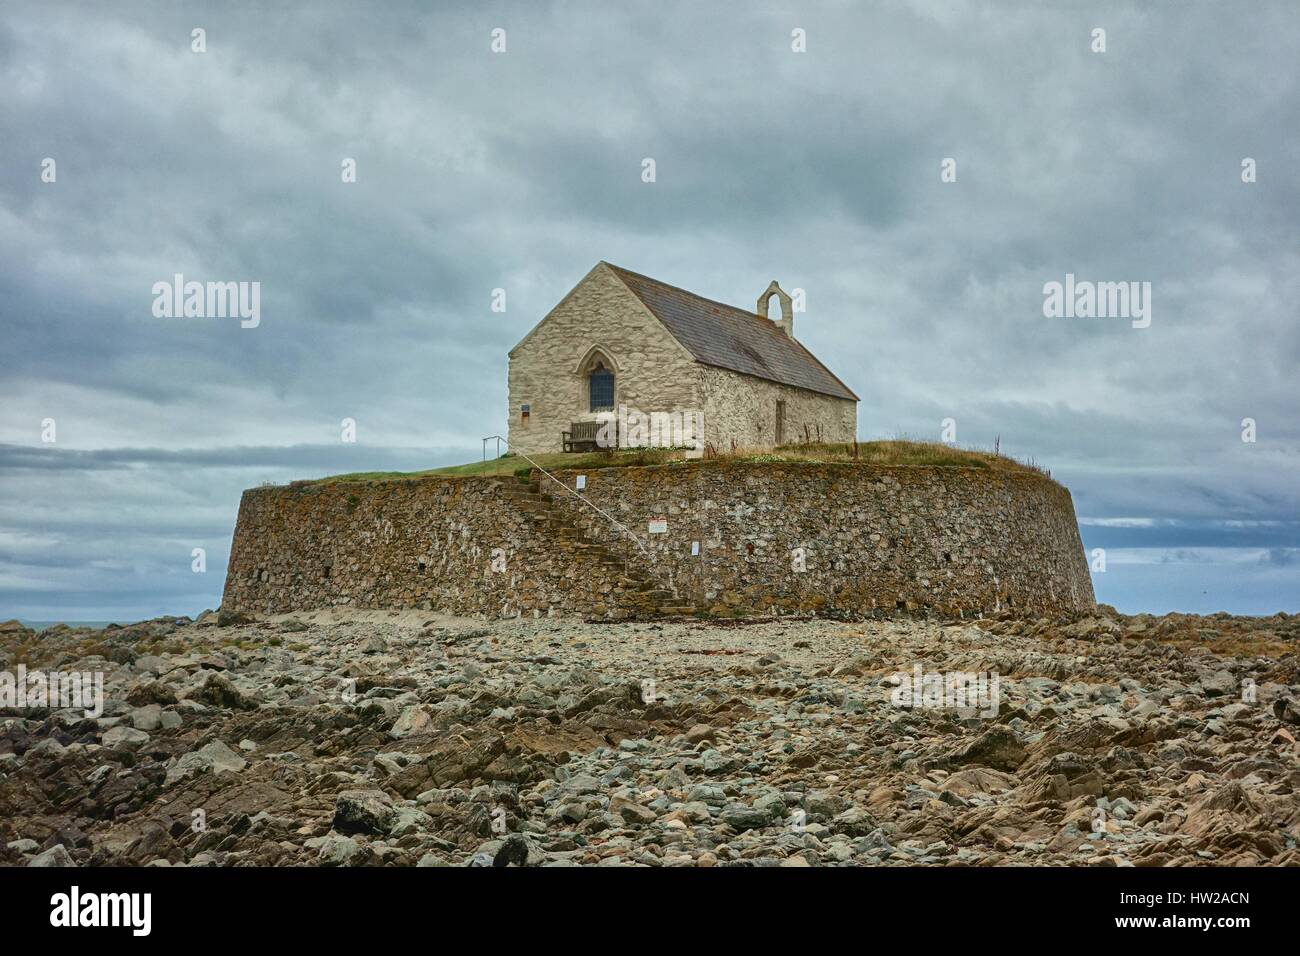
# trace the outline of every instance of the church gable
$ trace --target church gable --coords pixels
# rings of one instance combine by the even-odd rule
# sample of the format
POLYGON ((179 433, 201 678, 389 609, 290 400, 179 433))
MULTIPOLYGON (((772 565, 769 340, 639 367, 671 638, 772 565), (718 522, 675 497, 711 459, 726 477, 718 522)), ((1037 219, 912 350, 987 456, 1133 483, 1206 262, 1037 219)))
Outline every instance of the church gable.
POLYGON ((692 415, 704 424, 704 440, 718 449, 774 445, 787 441, 849 442, 856 437, 856 396, 794 338, 791 298, 773 281, 751 311, 727 306, 601 261, 509 353, 510 448, 526 453, 568 450, 593 442, 593 424, 613 413, 692 415), (780 299, 781 317, 773 322, 762 313, 773 296, 780 299))
POLYGON ((509 354, 510 443, 524 451, 561 451, 562 433, 576 423, 596 421, 601 412, 616 411, 621 406, 648 413, 690 410, 700 406, 698 368, 692 357, 605 264, 597 265, 509 354))

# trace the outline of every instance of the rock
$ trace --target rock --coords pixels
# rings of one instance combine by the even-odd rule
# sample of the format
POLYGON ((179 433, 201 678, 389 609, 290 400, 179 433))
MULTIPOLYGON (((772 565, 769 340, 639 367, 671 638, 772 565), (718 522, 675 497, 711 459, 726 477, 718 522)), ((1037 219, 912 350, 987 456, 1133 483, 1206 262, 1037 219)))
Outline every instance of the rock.
POLYGON ((213 706, 228 709, 253 710, 258 708, 259 702, 251 695, 239 689, 226 674, 215 670, 207 672, 202 685, 189 698, 213 706))
POLYGON ((1282 650, 1300 643, 1300 616, 1261 618, 1089 614, 1066 620, 1009 613, 971 623, 877 618, 856 622, 785 617, 735 627, 695 621, 587 622, 567 616, 495 620, 470 628, 412 614, 327 611, 304 632, 263 623, 240 634, 168 618, 98 632, 64 627, 41 631, 27 665, 104 671, 104 714, 93 720, 70 708, 0 714, 0 799, 7 835, 0 862, 20 865, 56 847, 89 866, 469 865, 594 866, 1158 865, 1281 866, 1300 862, 1293 808, 1300 673, 1282 650), (1000 672, 1000 714, 982 721, 951 709, 891 707, 885 676, 920 660, 927 671, 1000 672), (1234 676, 1258 681, 1258 697, 1243 699, 1234 676), (655 701, 641 695, 646 676, 659 680, 655 701))
POLYGON ((1237 679, 1229 672, 1225 670, 1220 670, 1212 675, 1202 678, 1200 682, 1203 690, 1207 696, 1211 697, 1232 695, 1241 693, 1237 679))
POLYGON ((504 840, 492 859, 492 867, 521 866, 539 866, 545 859, 545 855, 526 838, 518 834, 512 834, 504 840))
POLYGON ((876 829, 876 824, 870 813, 865 808, 858 806, 853 806, 834 817, 831 824, 833 830, 853 836, 866 836, 876 829))
POLYGON ((760 828, 766 826, 771 820, 770 814, 763 810, 742 804, 729 804, 723 808, 720 814, 721 821, 731 827, 741 831, 760 828))
POLYGON ((1272 710, 1275 717, 1279 720, 1292 725, 1300 725, 1300 702, 1286 697, 1279 697, 1273 702, 1272 710))
POLYGON ((389 796, 381 790, 346 790, 337 795, 332 828, 341 833, 367 833, 386 834, 400 820, 389 796))
POLYGON ((178 759, 168 770, 164 781, 167 786, 205 772, 210 772, 216 775, 242 772, 247 765, 246 761, 222 742, 214 741, 196 750, 189 752, 178 759))
POLYGON ((432 826, 433 820, 429 815, 415 808, 404 806, 394 808, 394 818, 387 831, 388 835, 397 838, 413 833, 424 832, 432 826))
POLYGON ((101 738, 103 746, 110 749, 120 749, 133 750, 143 746, 149 742, 150 738, 149 734, 134 728, 119 725, 111 728, 104 733, 101 738))
POLYGON ((245 625, 253 623, 253 619, 243 612, 223 608, 218 610, 217 615, 217 626, 224 628, 245 625))
POLYGON ((628 824, 644 824, 652 822, 657 818, 655 812, 626 798, 615 797, 610 800, 609 813, 621 816, 628 824))
POLYGON ((960 748, 946 761, 956 765, 976 764, 1011 773, 1024 762, 1027 753, 1018 736, 1009 727, 994 725, 969 744, 960 748))
POLYGON ((334 834, 330 834, 320 839, 317 857, 321 864, 327 866, 349 866, 358 865, 366 857, 366 851, 359 842, 350 837, 334 834))
POLYGON ((126 695, 126 701, 136 707, 145 707, 151 704, 171 705, 177 703, 177 698, 173 689, 159 680, 147 679, 134 684, 128 691, 126 695))
POLYGON ((713 805, 721 805, 725 803, 727 798, 724 790, 717 786, 706 784, 702 784, 692 787, 687 796, 687 801, 713 805))
POLYGON ((1003 792, 1014 788, 1018 783, 1015 777, 986 767, 971 767, 949 775, 940 785, 940 791, 953 793, 962 798, 968 798, 976 794, 990 794, 1003 792))
POLYGON ((716 740, 716 729, 706 724, 697 724, 689 728, 685 735, 688 741, 693 744, 697 744, 706 741, 711 741, 716 740))
POLYGON ((162 726, 162 707, 157 702, 134 709, 130 715, 131 724, 136 730, 149 732, 157 730, 162 726))
POLYGON ((61 868, 76 867, 77 865, 63 844, 55 844, 55 845, 35 856, 27 862, 27 867, 61 868))
POLYGON ((431 732, 433 726, 433 718, 428 708, 424 705, 412 705, 404 709, 389 732, 389 736, 395 739, 400 739, 415 734, 431 732))
POLYGON ((25 756, 29 759, 39 757, 52 758, 56 759, 64 754, 67 749, 56 739, 51 737, 43 740, 28 749, 25 756))
POLYGON ((0 623, 0 637, 11 640, 14 639, 20 639, 28 637, 35 633, 32 629, 28 628, 16 619, 11 619, 0 623))

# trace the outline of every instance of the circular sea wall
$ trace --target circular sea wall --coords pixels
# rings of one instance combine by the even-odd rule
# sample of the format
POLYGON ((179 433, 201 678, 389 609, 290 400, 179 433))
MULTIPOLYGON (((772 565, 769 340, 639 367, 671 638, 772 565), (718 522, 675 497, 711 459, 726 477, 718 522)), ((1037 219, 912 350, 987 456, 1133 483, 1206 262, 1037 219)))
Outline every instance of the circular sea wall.
POLYGON ((533 470, 530 482, 511 476, 406 479, 308 484, 251 489, 242 496, 222 607, 270 614, 335 606, 375 608, 416 607, 490 617, 553 614, 605 619, 680 614, 731 616, 812 612, 848 616, 920 612, 954 617, 1009 612, 1033 616, 1089 610, 1096 603, 1071 499, 1066 488, 1035 472, 977 468, 723 461, 552 471, 553 478, 533 470))
MULTIPOLYGON (((715 614, 812 611, 857 614, 924 611, 955 616, 1010 611, 1034 615, 1088 610, 1096 603, 1070 493, 1063 486, 1036 472, 940 466, 875 467, 853 464, 697 462, 640 468, 610 468, 585 472, 584 498, 634 533, 654 560, 648 561, 630 535, 535 471, 557 506, 564 507, 589 535, 626 557, 638 556, 687 603, 715 614)), ((552 473, 570 488, 576 487, 577 470, 552 473)))

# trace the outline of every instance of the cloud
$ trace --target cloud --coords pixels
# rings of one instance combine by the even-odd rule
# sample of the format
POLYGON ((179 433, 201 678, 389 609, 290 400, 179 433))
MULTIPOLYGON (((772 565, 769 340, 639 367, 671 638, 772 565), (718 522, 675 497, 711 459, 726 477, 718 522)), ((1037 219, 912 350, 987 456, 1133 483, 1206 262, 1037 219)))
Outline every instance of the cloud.
MULTIPOLYGON (((1071 488, 1088 547, 1294 549, 1300 501, 1300 421, 1295 414, 1294 369, 1300 365, 1300 253, 1294 243, 1300 188, 1288 169, 1297 149, 1294 51, 1300 30, 1289 2, 1255 4, 1248 19, 1225 7, 1064 9, 920 1, 883 7, 665 4, 644 8, 572 3, 364 6, 344 1, 225 7, 197 3, 7 4, 0 13, 0 315, 8 347, 0 355, 0 542, 55 538, 44 565, 27 545, 0 555, 0 611, 56 613, 58 596, 87 615, 183 612, 214 604, 241 487, 339 471, 415 469, 477 458, 482 436, 505 432, 505 352, 601 258, 743 306, 774 278, 808 293, 797 335, 861 396, 860 437, 937 437, 941 418, 956 418, 959 442, 1035 459, 1071 488), (1044 319, 1041 287, 1065 276, 1153 283, 1152 328, 1134 331, 1125 321, 1044 319), (195 279, 261 281, 263 323, 153 319, 151 285, 178 272, 195 279), (192 542, 211 545, 207 582, 186 577, 192 542), (1105 55, 1087 49, 1098 16, 1109 31, 1105 55), (337 444, 342 418, 358 421, 360 444, 337 444), (509 53, 489 52, 489 30, 506 27, 509 53), (193 26, 207 29, 208 53, 189 52, 193 26), (1242 157, 1257 159, 1259 182, 1241 183, 1242 157), (943 158, 957 159, 957 183, 938 181, 943 158), (55 449, 39 439, 44 418, 58 422, 55 449), (790 52, 793 27, 807 30, 808 53, 790 52), (641 183, 640 162, 655 157, 658 182, 641 183), (39 181, 44 157, 57 160, 58 182, 39 181), (489 310, 495 287, 508 290, 506 314, 489 310), (357 160, 358 182, 341 183, 343 158, 357 160), (1240 440, 1245 417, 1257 420, 1258 442, 1240 440)), ((1286 560, 1235 568, 1223 607, 1300 607, 1286 560)), ((1193 596, 1172 570, 1134 590, 1099 575, 1099 597, 1150 606, 1193 596)))

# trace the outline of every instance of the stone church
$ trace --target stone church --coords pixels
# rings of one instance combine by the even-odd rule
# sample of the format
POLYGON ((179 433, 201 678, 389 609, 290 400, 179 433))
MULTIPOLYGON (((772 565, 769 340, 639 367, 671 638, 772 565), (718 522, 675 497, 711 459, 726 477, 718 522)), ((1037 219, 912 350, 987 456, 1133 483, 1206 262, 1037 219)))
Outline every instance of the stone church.
POLYGON ((596 447, 711 446, 716 452, 807 442, 851 442, 856 436, 857 396, 795 338, 791 297, 773 280, 752 311, 720 303, 601 261, 509 352, 509 442, 512 450, 525 454, 590 450, 596 447), (773 295, 779 299, 781 318, 774 321, 766 315, 773 295), (683 422, 687 440, 679 440, 683 422))

